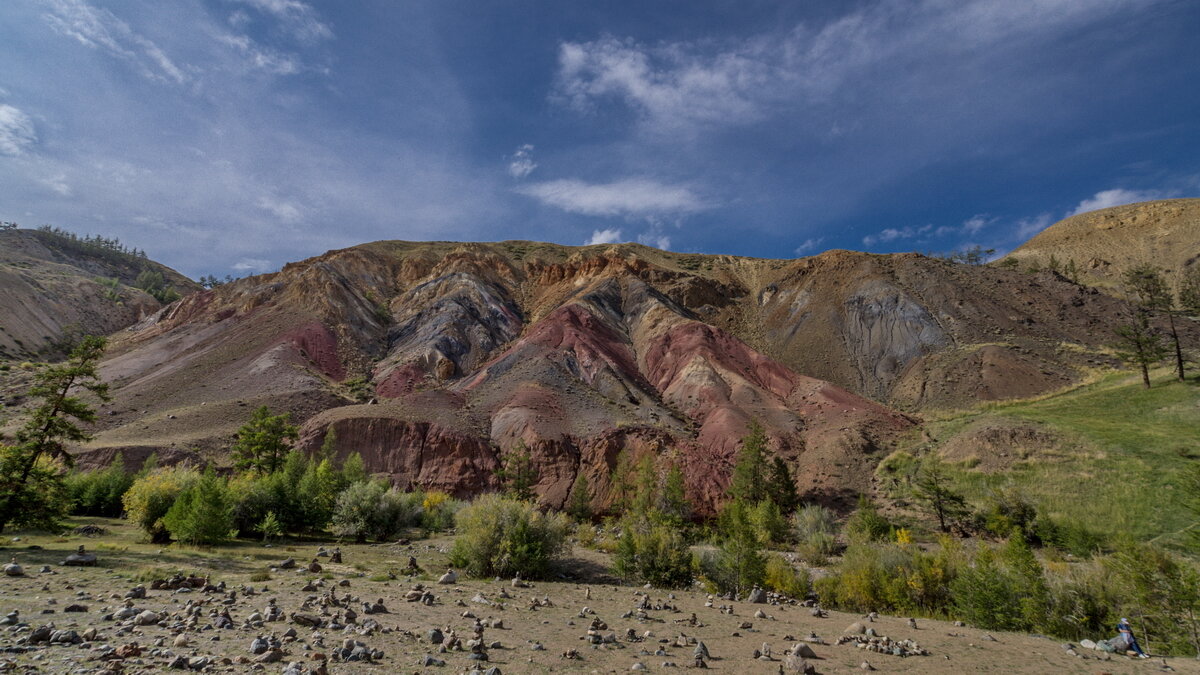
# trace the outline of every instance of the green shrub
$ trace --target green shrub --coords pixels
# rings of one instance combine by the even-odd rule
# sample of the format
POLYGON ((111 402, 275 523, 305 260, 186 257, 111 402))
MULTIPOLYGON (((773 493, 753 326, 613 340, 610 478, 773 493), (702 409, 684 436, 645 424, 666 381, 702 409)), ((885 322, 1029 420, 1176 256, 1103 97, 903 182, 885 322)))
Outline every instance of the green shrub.
POLYGON ((752 509, 735 499, 723 509, 719 517, 717 529, 720 538, 716 552, 703 555, 700 559, 700 568, 707 581, 721 593, 731 593, 739 597, 745 596, 753 587, 762 585, 764 580, 766 560, 762 552, 759 537, 752 518, 752 509))
POLYGON ((678 528, 673 528, 663 524, 652 524, 644 522, 639 524, 627 523, 623 528, 617 547, 617 553, 614 560, 614 571, 624 579, 641 583, 647 583, 659 588, 682 588, 691 585, 695 574, 693 558, 689 546, 678 528))
POLYGON ((1021 578, 1003 565, 992 550, 985 547, 977 554, 973 563, 962 570, 951 586, 956 616, 976 627, 995 630, 1027 630, 1029 626, 1021 606, 1024 591, 1021 578))
POLYGON ((129 520, 143 530, 152 542, 163 543, 169 540, 169 534, 162 521, 180 494, 200 478, 199 474, 194 468, 178 466, 174 467, 154 469, 138 477, 124 494, 122 501, 129 520))
POLYGON ((364 542, 368 539, 385 540, 404 528, 419 525, 422 512, 421 504, 424 496, 420 493, 401 493, 390 489, 384 481, 369 481, 351 484, 338 495, 332 518, 332 528, 335 535, 342 537, 352 537, 358 542, 364 542))
POLYGON ((271 539, 280 537, 283 533, 283 529, 281 524, 273 512, 268 512, 259 525, 257 529, 262 535, 264 541, 268 541, 271 539))
POLYGON ((764 583, 767 588, 795 599, 803 599, 808 595, 811 589, 811 577, 805 569, 797 570, 780 555, 770 555, 766 560, 764 583))
POLYGON ((1088 529, 1082 522, 1074 519, 1057 519, 1046 516, 1038 518, 1034 528, 1035 538, 1044 545, 1051 546, 1081 558, 1089 558, 1108 546, 1107 538, 1101 534, 1088 529))
POLYGON ((806 505, 797 511, 793 518, 794 534, 797 544, 797 553, 809 564, 819 566, 826 564, 828 557, 834 554, 838 548, 836 539, 837 527, 836 516, 830 509, 817 505, 806 505))
POLYGON ((428 532, 443 532, 454 528, 456 513, 466 506, 465 502, 454 499, 444 492, 430 491, 423 494, 423 499, 421 504, 420 525, 422 529, 428 532))
POLYGON ((72 515, 107 517, 119 517, 123 511, 122 498, 134 481, 134 476, 125 472, 123 458, 118 454, 111 465, 104 469, 88 472, 72 472, 65 477, 65 487, 71 501, 71 511, 72 515))
POLYGON ((1021 493, 1013 489, 1001 489, 992 494, 982 512, 977 515, 977 520, 984 531, 996 537, 1007 538, 1019 533, 1031 541, 1036 541, 1035 524, 1038 519, 1037 507, 1021 493))
POLYGON ((791 534, 788 522, 784 516, 778 504, 768 499, 759 502, 751 511, 749 515, 760 544, 764 547, 786 544, 791 541, 791 534))
POLYGON ((1116 613, 1123 603, 1115 580, 1106 568, 1095 561, 1086 563, 1069 565, 1061 574, 1048 574, 1048 610, 1043 629, 1048 634, 1071 640, 1078 640, 1108 633, 1120 617, 1116 613))
POLYGON ((563 514, 539 512, 529 503, 492 494, 481 497, 457 513, 456 521, 459 534, 450 555, 452 564, 478 577, 521 575, 527 578, 538 578, 546 575, 552 562, 563 553, 569 528, 568 519, 563 514))
POLYGON ((337 470, 329 459, 311 459, 298 451, 292 450, 285 455, 275 471, 265 474, 254 471, 239 474, 230 481, 231 493, 236 496, 233 511, 238 530, 243 534, 262 533, 258 527, 268 513, 274 513, 283 531, 292 533, 321 532, 330 525, 338 496, 348 483, 342 470, 337 470))
POLYGON ((847 533, 850 537, 868 541, 887 541, 893 538, 895 528, 883 515, 879 513, 874 503, 864 495, 860 495, 857 509, 848 520, 846 526, 847 533))
POLYGON ((175 540, 192 545, 213 545, 230 538, 234 530, 234 521, 232 513, 232 505, 226 480, 218 476, 210 467, 198 480, 180 493, 162 520, 163 525, 175 540))
POLYGON ((852 611, 888 611, 935 616, 945 615, 952 602, 950 587, 960 568, 961 550, 956 541, 943 536, 937 554, 927 554, 912 546, 904 546, 892 543, 875 543, 857 540, 848 547, 835 573, 817 580, 816 589, 823 603, 829 606, 852 611))

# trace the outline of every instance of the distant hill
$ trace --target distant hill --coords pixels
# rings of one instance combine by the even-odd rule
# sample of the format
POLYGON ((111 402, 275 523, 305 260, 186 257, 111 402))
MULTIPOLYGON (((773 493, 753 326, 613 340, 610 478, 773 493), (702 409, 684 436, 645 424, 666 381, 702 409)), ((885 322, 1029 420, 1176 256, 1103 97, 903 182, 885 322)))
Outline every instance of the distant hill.
MULTIPOLYGON (((846 503, 871 486, 873 467, 922 411, 1042 394, 1077 381, 1085 369, 1114 364, 1106 349, 1123 309, 1120 300, 1052 274, 957 263, 913 254, 877 255, 838 250, 794 261, 672 253, 634 244, 573 247, 529 242, 472 243, 391 241, 338 250, 192 295, 115 337, 101 371, 115 394, 80 462, 103 465, 117 452, 130 455, 130 466, 152 451, 167 459, 197 452, 223 463, 232 435, 258 405, 289 412, 301 426, 300 447, 316 451, 333 430, 337 453, 361 452, 370 470, 387 474, 399 485, 419 485, 465 495, 496 488, 495 470, 505 452, 524 446, 538 470, 537 492, 545 505, 562 506, 580 475, 586 475, 597 510, 612 504, 612 471, 622 456, 653 456, 662 467, 679 462, 696 507, 710 512, 722 499, 738 446, 753 419, 765 427, 772 453, 788 462, 807 499, 846 503)), ((1200 329, 1188 322, 1181 330, 1196 339, 1200 329)))
POLYGON ((1034 266, 1045 268, 1051 265, 1051 256, 1062 271, 1073 263, 1081 282, 1105 288, 1116 287, 1124 270, 1139 264, 1148 263, 1158 266, 1173 276, 1185 267, 1200 264, 1200 199, 1173 199, 1123 205, 1076 215, 1052 225, 1009 254, 1007 258, 1015 260, 1023 268, 1034 266))
POLYGON ((200 289, 197 284, 174 270, 128 250, 111 240, 75 237, 61 231, 16 229, 0 231, 0 359, 53 358, 61 356, 63 343, 80 334, 108 334, 126 327, 155 312, 174 295, 183 296, 200 289), (142 284, 160 297, 137 288, 140 276, 142 284), (160 274, 162 284, 147 283, 156 280, 160 274))

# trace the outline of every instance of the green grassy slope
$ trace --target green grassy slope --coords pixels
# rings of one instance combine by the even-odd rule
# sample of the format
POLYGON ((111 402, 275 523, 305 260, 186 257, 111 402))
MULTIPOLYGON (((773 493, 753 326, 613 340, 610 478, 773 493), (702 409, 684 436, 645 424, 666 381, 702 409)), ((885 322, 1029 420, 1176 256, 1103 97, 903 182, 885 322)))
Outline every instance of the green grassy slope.
POLYGON ((971 466, 971 462, 959 463, 955 478, 972 503, 981 505, 995 488, 1016 487, 1052 516, 1076 520, 1097 532, 1109 534, 1127 532, 1139 539, 1153 539, 1170 546, 1183 543, 1182 532, 1193 525, 1195 519, 1181 504, 1186 473, 1200 461, 1200 382, 1179 383, 1163 370, 1150 390, 1144 390, 1136 376, 1116 372, 1089 384, 1038 400, 999 403, 932 421, 926 426, 933 440, 913 441, 907 450, 915 454, 942 449, 959 435, 985 424, 1031 423, 1059 438, 1053 447, 1019 452, 1006 470, 986 471, 971 466))

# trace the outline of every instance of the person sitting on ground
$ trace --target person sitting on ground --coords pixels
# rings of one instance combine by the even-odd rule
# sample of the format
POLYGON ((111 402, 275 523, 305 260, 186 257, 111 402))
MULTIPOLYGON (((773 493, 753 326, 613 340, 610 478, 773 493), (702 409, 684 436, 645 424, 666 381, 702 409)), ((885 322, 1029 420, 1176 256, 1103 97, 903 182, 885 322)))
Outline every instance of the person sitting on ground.
POLYGON ((1142 651, 1133 633, 1132 628, 1127 618, 1121 618, 1117 628, 1122 637, 1124 637, 1128 645, 1128 649, 1134 651, 1139 658, 1151 658, 1142 651))

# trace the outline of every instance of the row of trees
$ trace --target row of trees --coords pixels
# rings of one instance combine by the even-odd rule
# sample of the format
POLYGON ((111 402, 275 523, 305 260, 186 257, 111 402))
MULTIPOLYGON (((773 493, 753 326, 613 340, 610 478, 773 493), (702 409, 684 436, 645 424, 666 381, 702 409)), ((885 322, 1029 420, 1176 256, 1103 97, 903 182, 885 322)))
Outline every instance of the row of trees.
POLYGON ((35 230, 36 235, 51 246, 79 254, 95 256, 113 262, 134 262, 147 259, 146 251, 124 245, 115 237, 111 238, 98 235, 88 235, 80 236, 72 232, 50 225, 41 225, 35 230))
POLYGON ((1150 387, 1149 369, 1164 360, 1171 359, 1178 380, 1184 381, 1186 359, 1177 324, 1179 318, 1185 315, 1200 316, 1200 266, 1194 266, 1181 273, 1178 288, 1173 290, 1161 269, 1149 264, 1143 264, 1130 269, 1123 276, 1123 288, 1130 303, 1130 315, 1125 322, 1115 329, 1118 339, 1118 355, 1124 361, 1139 368, 1146 388, 1150 387), (1166 321, 1167 330, 1164 334, 1152 324, 1155 318, 1166 321))

